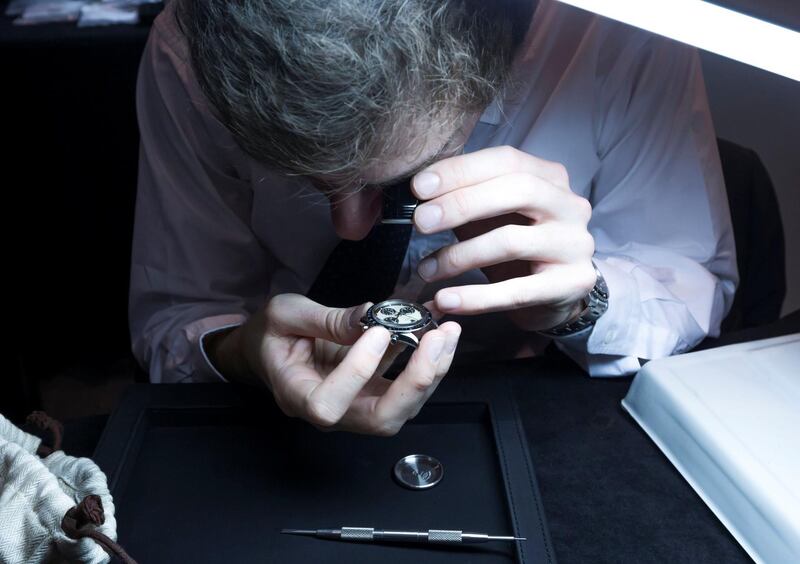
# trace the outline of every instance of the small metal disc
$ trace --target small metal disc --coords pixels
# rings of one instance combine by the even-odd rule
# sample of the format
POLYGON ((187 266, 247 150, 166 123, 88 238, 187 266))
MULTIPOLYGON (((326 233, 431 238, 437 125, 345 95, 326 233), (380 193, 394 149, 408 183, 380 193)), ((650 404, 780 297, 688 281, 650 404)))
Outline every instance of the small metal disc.
POLYGON ((440 482, 443 476, 443 466, 437 459, 431 456, 420 454, 412 454, 401 459, 395 464, 393 472, 395 478, 399 484, 410 489, 418 490, 430 488, 440 482))

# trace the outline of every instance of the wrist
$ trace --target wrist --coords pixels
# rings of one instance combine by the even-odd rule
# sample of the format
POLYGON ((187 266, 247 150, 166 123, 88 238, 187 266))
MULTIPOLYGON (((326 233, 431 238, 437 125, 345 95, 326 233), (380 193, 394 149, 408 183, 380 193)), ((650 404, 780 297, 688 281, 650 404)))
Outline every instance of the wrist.
POLYGON ((211 333, 204 336, 202 344, 209 362, 215 370, 227 380, 237 382, 254 384, 260 380, 251 370, 244 354, 242 335, 244 326, 240 325, 211 333))
POLYGON ((568 315, 558 326, 575 322, 581 315, 587 307, 587 299, 584 297, 575 302, 570 310, 568 315))
POLYGON ((593 330, 595 323, 605 312, 608 308, 609 300, 609 294, 607 286, 601 272, 595 267, 596 278, 594 286, 587 296, 581 300, 581 307, 578 315, 554 327, 539 333, 550 337, 565 337, 593 330))

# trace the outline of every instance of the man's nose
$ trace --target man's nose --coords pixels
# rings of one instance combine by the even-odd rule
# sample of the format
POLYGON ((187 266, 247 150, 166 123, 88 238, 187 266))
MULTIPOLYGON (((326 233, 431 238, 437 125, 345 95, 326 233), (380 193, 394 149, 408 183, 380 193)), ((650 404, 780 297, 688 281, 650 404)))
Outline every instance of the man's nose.
POLYGON ((380 214, 382 202, 382 191, 368 188, 354 193, 333 194, 330 196, 332 221, 337 235, 343 239, 352 240, 360 240, 366 237, 378 220, 380 214))

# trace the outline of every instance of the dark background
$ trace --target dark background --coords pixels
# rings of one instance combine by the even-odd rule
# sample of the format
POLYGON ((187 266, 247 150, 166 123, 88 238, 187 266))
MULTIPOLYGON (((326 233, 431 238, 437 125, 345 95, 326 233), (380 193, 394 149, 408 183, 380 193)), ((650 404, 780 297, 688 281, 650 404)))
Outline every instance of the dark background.
POLYGON ((130 360, 127 315, 128 276, 139 143, 135 111, 135 84, 139 60, 149 30, 148 19, 138 26, 78 29, 72 24, 17 27, 5 15, 0 20, 0 107, 3 113, 3 190, 6 196, 4 230, 8 261, 4 270, 11 283, 6 293, 10 298, 10 313, 5 320, 10 336, 11 374, 6 372, 0 398, 0 412, 19 417, 42 402, 38 382, 67 372, 91 383, 108 377, 110 371, 129 373, 133 368, 130 360))

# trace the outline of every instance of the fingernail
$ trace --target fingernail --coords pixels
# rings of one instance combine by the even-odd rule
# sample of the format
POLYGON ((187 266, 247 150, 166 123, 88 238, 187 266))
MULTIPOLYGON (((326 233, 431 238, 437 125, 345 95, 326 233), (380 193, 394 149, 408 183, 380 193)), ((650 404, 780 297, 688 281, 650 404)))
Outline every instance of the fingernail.
POLYGON ((461 304, 461 299, 459 295, 455 293, 449 292, 440 292, 436 297, 436 303, 439 308, 443 310, 446 310, 458 308, 461 304))
POLYGON ((438 174, 431 172, 421 172, 414 177, 413 182, 414 188, 418 196, 422 198, 427 198, 433 195, 440 185, 440 178, 438 174))
POLYGON ((424 230, 428 230, 434 228, 440 221, 442 217, 442 211, 440 206, 432 204, 426 204, 417 208, 414 215, 414 220, 417 226, 424 230))
POLYGON ((430 257, 425 259, 419 264, 418 268, 418 272, 421 277, 426 280, 430 279, 436 274, 438 267, 438 262, 436 258, 430 257))
POLYGON ((363 337, 368 339, 368 345, 374 353, 382 355, 388 347, 390 339, 389 338, 389 332, 383 328, 374 328, 367 332, 363 337))
POLYGON ((446 343, 446 339, 442 337, 437 337, 433 342, 429 344, 428 354, 431 361, 435 363, 441 358, 446 343))
POLYGON ((452 334, 448 335, 445 350, 448 355, 453 354, 455 350, 460 337, 461 332, 460 330, 452 334))

